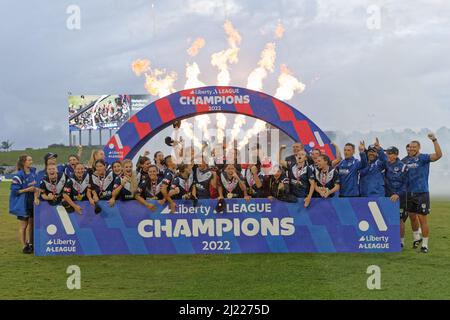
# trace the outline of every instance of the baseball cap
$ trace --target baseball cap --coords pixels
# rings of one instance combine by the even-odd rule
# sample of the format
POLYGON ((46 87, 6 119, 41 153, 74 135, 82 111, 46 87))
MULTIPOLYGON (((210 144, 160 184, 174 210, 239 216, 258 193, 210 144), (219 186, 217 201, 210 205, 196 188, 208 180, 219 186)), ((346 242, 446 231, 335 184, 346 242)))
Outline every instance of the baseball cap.
POLYGON ((373 151, 377 152, 378 151, 376 147, 374 146, 376 145, 369 145, 367 150, 369 151, 373 151))
POLYGON ((398 148, 397 148, 393 146, 389 147, 387 150, 386 148, 386 153, 390 154, 394 154, 398 155, 399 153, 399 152, 398 148))
POLYGON ((57 154, 53 153, 48 153, 44 156, 44 160, 46 164, 48 160, 52 158, 57 158, 58 156, 57 154))

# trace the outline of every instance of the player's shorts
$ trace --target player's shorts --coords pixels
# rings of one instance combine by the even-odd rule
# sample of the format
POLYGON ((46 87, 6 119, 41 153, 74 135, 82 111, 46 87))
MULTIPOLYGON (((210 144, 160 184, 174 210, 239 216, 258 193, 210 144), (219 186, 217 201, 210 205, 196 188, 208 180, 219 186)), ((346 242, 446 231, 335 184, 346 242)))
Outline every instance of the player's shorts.
POLYGON ((406 204, 407 204, 406 194, 404 194, 399 197, 400 205, 400 220, 401 218, 403 222, 407 222, 406 221, 408 217, 408 213, 406 204))
POLYGON ((30 218, 33 218, 34 216, 34 208, 28 208, 27 210, 26 208, 27 215, 25 216, 17 216, 17 219, 21 221, 26 221, 30 218))
POLYGON ((429 194, 428 192, 422 193, 418 193, 408 192, 406 202, 407 202, 406 206, 407 212, 411 213, 415 213, 423 215, 428 215, 430 211, 430 201, 429 194))

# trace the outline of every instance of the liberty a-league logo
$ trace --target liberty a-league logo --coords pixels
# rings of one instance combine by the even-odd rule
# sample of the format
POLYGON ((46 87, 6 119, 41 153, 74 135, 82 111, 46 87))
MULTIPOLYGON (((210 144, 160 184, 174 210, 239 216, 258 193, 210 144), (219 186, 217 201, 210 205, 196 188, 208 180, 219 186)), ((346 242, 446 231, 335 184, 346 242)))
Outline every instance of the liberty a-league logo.
MULTIPOLYGON (((368 234, 370 235, 363 235, 359 240, 359 249, 365 249, 369 250, 378 249, 389 249, 389 236, 378 236, 368 234)), ((369 210, 375 222, 378 231, 385 232, 389 229, 387 226, 377 202, 371 200, 368 204, 369 210)), ((369 223, 365 220, 361 220, 358 225, 359 229, 364 232, 368 231, 370 227, 369 223)))

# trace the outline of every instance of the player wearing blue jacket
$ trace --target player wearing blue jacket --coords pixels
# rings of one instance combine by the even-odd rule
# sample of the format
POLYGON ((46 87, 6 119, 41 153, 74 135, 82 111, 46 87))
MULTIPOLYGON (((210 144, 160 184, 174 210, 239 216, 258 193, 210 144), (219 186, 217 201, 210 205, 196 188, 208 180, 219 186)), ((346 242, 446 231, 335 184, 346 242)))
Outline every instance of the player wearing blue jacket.
POLYGON ((386 167, 387 158, 383 150, 380 146, 377 138, 375 144, 369 146, 367 151, 368 165, 367 167, 360 171, 360 193, 362 197, 385 197, 385 183, 384 178, 386 167))
POLYGON ((421 252, 428 253, 428 246, 429 228, 427 220, 427 216, 429 213, 430 205, 429 188, 428 183, 430 162, 434 162, 438 160, 442 157, 442 152, 436 137, 433 133, 429 133, 428 138, 433 142, 435 153, 431 154, 420 154, 420 141, 413 141, 409 143, 409 155, 402 160, 405 164, 407 168, 407 210, 409 214, 414 237, 413 248, 417 248, 422 241, 421 252), (420 239, 419 224, 422 230, 423 239, 420 239))
POLYGON ((399 152, 398 148, 394 147, 390 147, 386 149, 387 159, 385 177, 385 182, 386 196, 390 198, 393 202, 400 201, 400 226, 401 246, 403 249, 404 245, 405 223, 408 217, 408 214, 406 210, 406 197, 407 167, 398 157, 399 152))
POLYGON ((19 157, 17 165, 18 172, 13 177, 10 189, 9 208, 9 212, 17 217, 20 222, 20 239, 23 246, 23 252, 28 254, 33 253, 33 225, 34 207, 33 202, 36 189, 36 169, 32 167, 33 162, 31 156, 23 155, 19 157))
POLYGON ((354 157, 355 149, 355 145, 351 143, 345 144, 344 149, 344 158, 336 167, 338 171, 340 180, 340 186, 339 197, 360 197, 360 188, 359 184, 360 176, 360 171, 366 167, 368 163, 367 156, 365 152, 365 147, 364 142, 361 141, 359 146, 360 158, 362 160, 359 160, 354 157))

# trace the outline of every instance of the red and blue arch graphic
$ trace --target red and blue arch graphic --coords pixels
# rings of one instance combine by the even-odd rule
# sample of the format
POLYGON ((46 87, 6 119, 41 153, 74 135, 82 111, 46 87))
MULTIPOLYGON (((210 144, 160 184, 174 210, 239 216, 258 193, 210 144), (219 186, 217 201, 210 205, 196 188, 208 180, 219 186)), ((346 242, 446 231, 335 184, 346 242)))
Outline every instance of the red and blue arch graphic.
POLYGON ((160 131, 176 121, 202 114, 227 113, 242 114, 262 120, 272 125, 282 131, 295 141, 303 143, 308 151, 315 148, 335 159, 335 150, 326 134, 313 122, 299 111, 285 102, 267 94, 243 88, 231 86, 209 86, 179 91, 157 100, 153 102, 131 117, 111 138, 104 148, 106 159, 110 163, 117 160, 132 159, 149 140, 160 131))

